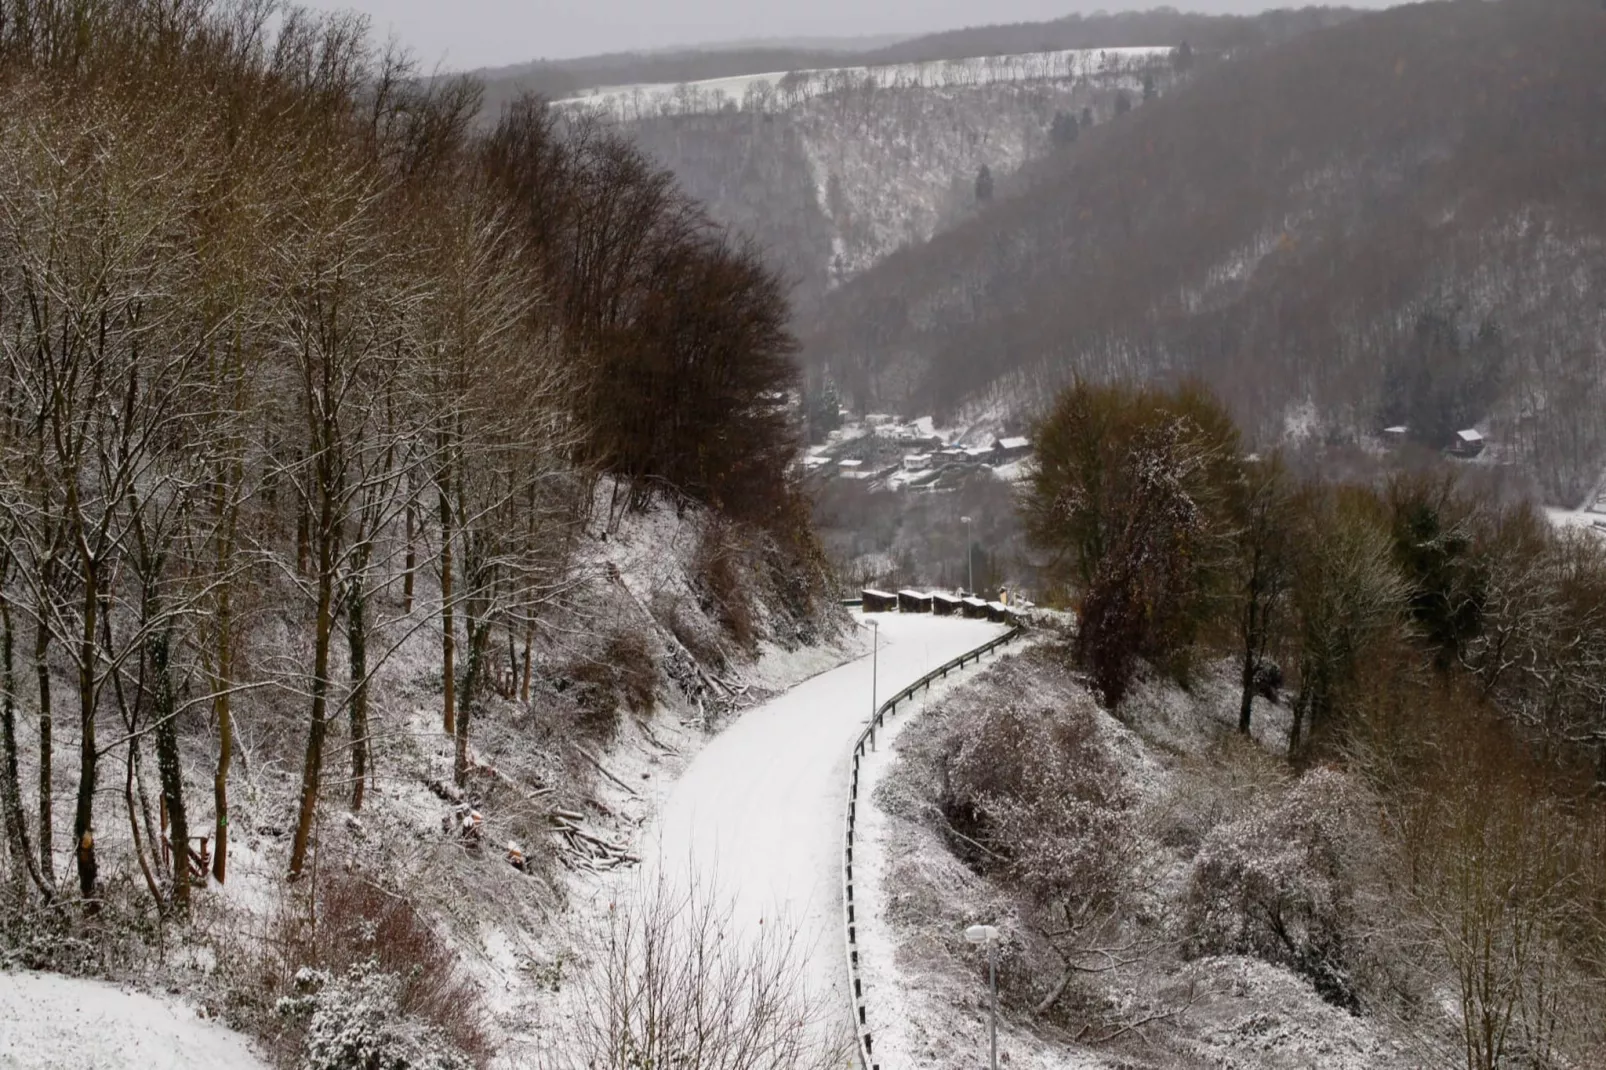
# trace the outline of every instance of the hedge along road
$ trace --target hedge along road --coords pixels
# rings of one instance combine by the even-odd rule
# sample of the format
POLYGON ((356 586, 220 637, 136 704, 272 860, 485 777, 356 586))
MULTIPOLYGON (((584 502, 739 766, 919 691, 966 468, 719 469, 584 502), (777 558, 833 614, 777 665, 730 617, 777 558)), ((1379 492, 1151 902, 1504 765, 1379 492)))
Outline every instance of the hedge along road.
MULTIPOLYGON (((871 716, 872 659, 869 655, 813 678, 748 711, 704 748, 676 782, 643 846, 649 876, 656 868, 673 887, 693 880, 732 904, 737 933, 757 934, 764 925, 796 926, 808 954, 808 990, 849 1014, 842 931, 843 810, 854 742, 871 716)), ((876 693, 878 703, 938 666, 1008 631, 1007 625, 923 614, 855 614, 855 623, 877 622, 876 693)))

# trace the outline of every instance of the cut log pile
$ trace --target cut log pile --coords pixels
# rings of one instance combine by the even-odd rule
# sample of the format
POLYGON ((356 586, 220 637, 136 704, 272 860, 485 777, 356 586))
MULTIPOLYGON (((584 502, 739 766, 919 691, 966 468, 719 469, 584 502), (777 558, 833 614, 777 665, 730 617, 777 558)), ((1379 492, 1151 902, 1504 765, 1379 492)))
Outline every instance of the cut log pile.
POLYGON ((584 816, 576 811, 554 810, 550 817, 560 838, 559 857, 567 864, 574 868, 596 871, 607 871, 623 866, 639 864, 640 860, 627 846, 587 831, 580 826, 584 816))

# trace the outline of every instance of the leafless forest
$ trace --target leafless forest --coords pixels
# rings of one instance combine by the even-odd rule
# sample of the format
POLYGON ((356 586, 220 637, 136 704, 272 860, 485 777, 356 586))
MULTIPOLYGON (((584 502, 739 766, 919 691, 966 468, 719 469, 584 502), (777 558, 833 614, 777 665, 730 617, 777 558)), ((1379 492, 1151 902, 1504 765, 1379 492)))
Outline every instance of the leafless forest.
POLYGON ((244 710, 255 736, 294 738, 298 789, 286 875, 306 873, 320 816, 332 808, 360 814, 371 779, 370 687, 399 645, 423 628, 439 635, 439 728, 455 742, 455 783, 465 785, 485 703, 530 697, 538 632, 572 609, 576 545, 652 504, 703 507, 757 534, 800 617, 823 592, 803 503, 791 486, 793 349, 783 288, 749 245, 712 224, 664 172, 616 137, 520 98, 483 123, 477 83, 419 79, 403 56, 378 50, 357 16, 320 17, 259 2, 38 4, 0 5, 0 765, 7 870, 5 928, 13 941, 76 929, 134 862, 149 917, 183 920, 195 885, 228 880, 236 724, 244 710), (197 744, 212 749, 206 792, 184 775, 197 744), (129 847, 107 872, 98 844, 109 838, 129 847))

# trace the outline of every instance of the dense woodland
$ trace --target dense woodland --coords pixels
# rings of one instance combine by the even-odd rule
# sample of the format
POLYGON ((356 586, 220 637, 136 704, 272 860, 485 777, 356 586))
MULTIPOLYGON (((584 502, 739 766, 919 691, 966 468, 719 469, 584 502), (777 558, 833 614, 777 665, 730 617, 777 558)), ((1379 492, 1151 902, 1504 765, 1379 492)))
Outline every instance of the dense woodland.
MULTIPOLYGON (((1434 1065, 1556 1067, 1594 1063, 1606 1042, 1606 538, 1587 528, 1554 529, 1528 502, 1505 502, 1475 481, 1440 473, 1358 483, 1294 478, 1276 455, 1247 458, 1225 407, 1196 386, 1170 391, 1080 383, 1065 391, 1038 431, 1039 461, 1023 506, 1031 540, 1048 555, 1080 622, 1060 656, 1114 716, 1145 730, 1132 690, 1158 674, 1192 688, 1231 664, 1240 733, 1284 751, 1293 787, 1262 781, 1276 808, 1257 798, 1197 846, 1184 918, 1182 955, 1244 954, 1292 969, 1328 1004, 1402 1024, 1434 1065), (1416 1001, 1440 985, 1455 1007, 1445 1023, 1416 1001), (1254 721, 1273 715, 1287 736, 1271 740, 1254 721)), ((1035 1010, 1045 1013, 1079 972, 1097 973, 1100 947, 1122 943, 1100 924, 1137 907, 1124 854, 1134 804, 1098 734, 1072 701, 1070 713, 993 712, 990 732, 968 725, 950 753, 950 814, 989 854, 973 856, 984 869, 1009 875, 1052 911, 1066 973, 1035 1010), (1036 789, 1041 746, 1081 757, 1054 790, 1036 789)), ((1218 746, 1202 760, 1219 791, 1261 759, 1218 746)), ((1191 797, 1173 803, 1196 821, 1211 820, 1191 797)))
POLYGON ((181 919, 191 907, 191 839, 210 835, 212 879, 228 879, 234 731, 243 707, 300 739, 298 803, 285 871, 304 873, 322 811, 361 811, 370 778, 369 686, 399 641, 421 626, 440 629, 438 715, 462 785, 485 702, 530 696, 533 640, 574 585, 574 543, 653 503, 705 508, 762 533, 799 613, 819 594, 804 507, 791 485, 793 350, 783 289, 750 247, 713 225, 665 174, 616 137, 520 99, 481 129, 478 85, 415 79, 405 58, 376 51, 362 21, 255 2, 41 4, 0 2, 0 793, 7 863, 5 932, 23 940, 29 917, 64 925, 99 908, 103 890, 97 838, 126 839, 158 916, 181 919), (181 732, 216 741, 209 797, 186 790, 181 732))
POLYGON ((1595 2, 1511 2, 1416 5, 1364 16, 1198 71, 1190 80, 1030 166, 983 211, 927 244, 902 250, 834 293, 804 339, 810 368, 827 367, 856 406, 920 412, 1042 408, 1071 377, 1201 377, 1224 397, 1255 439, 1279 439, 1291 428, 1324 444, 1350 443, 1402 423, 1427 447, 1439 448, 1448 425, 1478 426, 1557 503, 1576 506, 1598 477, 1606 457, 1598 285, 1606 207, 1600 56, 1606 45, 1606 15, 1595 2))

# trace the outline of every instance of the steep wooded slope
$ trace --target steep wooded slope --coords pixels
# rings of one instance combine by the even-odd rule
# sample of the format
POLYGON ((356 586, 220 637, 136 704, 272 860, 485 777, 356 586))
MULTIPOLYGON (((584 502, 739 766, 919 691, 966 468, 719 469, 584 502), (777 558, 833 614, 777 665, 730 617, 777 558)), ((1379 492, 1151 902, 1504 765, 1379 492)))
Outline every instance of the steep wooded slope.
POLYGON ((831 297, 808 338, 807 359, 830 372, 860 404, 955 409, 985 401, 1001 410, 1032 407, 1072 375, 1200 376, 1214 384, 1264 434, 1315 428, 1332 441, 1361 437, 1388 423, 1405 423, 1428 440, 1473 423, 1491 432, 1498 455, 1528 466, 1550 497, 1565 501, 1584 493, 1606 456, 1606 317, 1598 292, 1606 271, 1606 83, 1606 12, 1596 1, 1420 4, 1364 17, 1200 73, 1190 87, 1101 126, 1022 176, 1021 192, 920 248, 899 252, 831 297))

